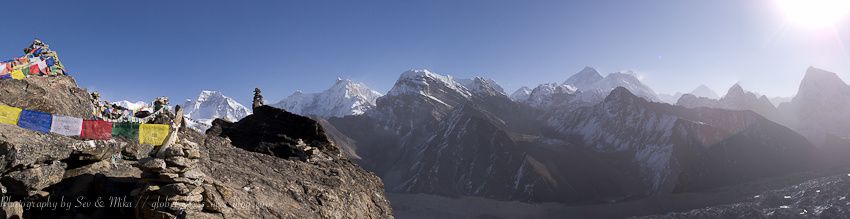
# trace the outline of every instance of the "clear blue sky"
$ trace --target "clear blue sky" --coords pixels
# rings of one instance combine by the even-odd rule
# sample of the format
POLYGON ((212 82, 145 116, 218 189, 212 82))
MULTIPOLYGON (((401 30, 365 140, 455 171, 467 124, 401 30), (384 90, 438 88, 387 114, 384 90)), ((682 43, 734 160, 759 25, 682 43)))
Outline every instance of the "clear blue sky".
POLYGON ((219 90, 247 104, 255 86, 263 89, 268 102, 275 102, 299 89, 309 92, 320 91, 330 86, 338 76, 364 82, 382 92, 387 92, 402 71, 413 68, 429 68, 439 73, 462 77, 481 75, 495 79, 510 92, 521 86, 533 86, 540 83, 562 81, 585 66, 592 66, 604 73, 628 69, 635 70, 658 92, 690 91, 702 82, 722 93, 734 82, 740 81, 745 88, 774 96, 792 96, 807 66, 815 65, 838 73, 847 80, 850 72, 849 46, 837 42, 850 42, 850 22, 845 18, 837 32, 786 25, 773 0, 599 0, 577 1, 424 0, 338 1, 312 0, 282 1, 102 1, 12 1, 3 3, 3 30, 0 36, 0 58, 19 56, 34 37, 43 39, 55 49, 81 86, 100 91, 108 99, 149 100, 156 96, 167 95, 176 103, 195 96, 203 89, 219 90))

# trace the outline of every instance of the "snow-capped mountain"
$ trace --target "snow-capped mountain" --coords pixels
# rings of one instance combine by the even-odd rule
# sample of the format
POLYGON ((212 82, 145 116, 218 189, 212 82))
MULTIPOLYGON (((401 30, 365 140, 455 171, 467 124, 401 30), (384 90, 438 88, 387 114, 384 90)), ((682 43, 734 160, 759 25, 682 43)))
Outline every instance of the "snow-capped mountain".
POLYGON ((497 93, 506 94, 503 88, 497 83, 494 80, 487 78, 476 76, 476 77, 465 79, 457 79, 457 83, 458 82, 471 91, 476 92, 480 92, 497 93))
POLYGON ((122 107, 133 110, 137 110, 148 106, 149 105, 145 102, 141 101, 132 102, 127 100, 122 100, 120 101, 112 102, 112 104, 115 104, 122 107))
POLYGON ((698 97, 704 97, 712 99, 716 99, 720 98, 717 93, 703 84, 701 84, 696 88, 692 91, 689 93, 691 94, 698 97))
POLYGON ((272 106, 286 110, 296 114, 305 115, 314 115, 327 118, 330 117, 339 117, 362 114, 369 110, 375 106, 375 100, 382 94, 361 83, 355 82, 351 80, 338 78, 336 82, 328 89, 319 93, 305 93, 298 91, 284 99, 272 105, 272 106))
POLYGON ((603 79, 597 70, 591 67, 586 67, 570 77, 561 84, 566 85, 570 85, 575 88, 579 90, 587 90, 592 88, 595 83, 603 79))
POLYGON ((658 98, 655 92, 649 87, 640 81, 634 72, 627 71, 625 72, 617 72, 609 74, 602 79, 590 85, 585 89, 579 89, 580 93, 579 98, 586 102, 595 103, 602 100, 613 90, 618 87, 623 87, 638 96, 651 101, 658 101, 658 98))
POLYGON ((197 130, 203 131, 210 127, 212 121, 217 118, 223 119, 229 121, 234 122, 252 113, 251 110, 233 99, 222 94, 222 92, 203 90, 195 100, 188 99, 184 104, 184 116, 189 120, 187 126, 197 130))
POLYGON ((563 84, 562 86, 555 83, 550 83, 548 84, 542 84, 531 91, 528 97, 524 100, 517 100, 520 102, 528 104, 531 106, 539 108, 554 107, 558 107, 570 102, 577 89, 570 85, 563 84))
POLYGON ((803 137, 789 129, 748 111, 734 111, 706 108, 689 109, 647 101, 634 95, 625 88, 617 88, 602 102, 592 107, 586 107, 550 120, 548 124, 566 136, 579 136, 579 144, 599 152, 629 154, 639 170, 642 183, 650 193, 694 190, 724 185, 763 176, 780 174, 785 171, 804 170, 812 160, 813 148, 803 137))
POLYGON ((736 83, 732 86, 722 98, 718 99, 713 99, 705 97, 699 97, 692 94, 687 94, 682 96, 677 103, 678 105, 690 108, 703 107, 738 110, 750 110, 759 114, 773 121, 778 122, 784 121, 776 107, 774 106, 766 96, 758 96, 758 94, 744 90, 740 85, 736 83))
POLYGON ((515 91, 514 93, 510 95, 510 99, 514 101, 523 101, 528 99, 532 91, 533 90, 525 86, 523 86, 515 91))
POLYGON ((509 98, 497 89, 494 81, 476 77, 462 83, 449 76, 425 70, 410 70, 402 74, 387 95, 377 98, 374 108, 360 115, 328 118, 327 125, 338 131, 331 134, 360 158, 356 161, 382 178, 388 191, 459 196, 475 196, 506 200, 574 202, 595 202, 640 197, 663 193, 699 191, 807 169, 812 164, 814 149, 805 137, 750 110, 717 109, 734 107, 759 109, 767 99, 734 85, 723 98, 715 100, 690 94, 683 95, 707 102, 710 107, 689 108, 652 102, 655 93, 631 73, 613 73, 600 79, 590 70, 584 69, 579 77, 572 77, 571 83, 586 82, 584 91, 568 83, 552 83, 539 85, 533 89, 521 88, 509 98), (595 102, 583 101, 582 95, 605 95, 595 102))
POLYGON ((594 68, 586 67, 570 77, 565 81, 559 85, 555 83, 547 83, 539 85, 534 89, 521 89, 514 93, 511 99, 515 101, 528 104, 537 108, 546 108, 553 109, 565 107, 574 108, 578 106, 585 106, 594 104, 602 101, 615 87, 624 87, 639 96, 652 101, 660 101, 656 93, 650 88, 642 83, 633 72, 616 72, 603 77, 594 68))
POLYGON ((463 85, 449 76, 437 74, 427 70, 411 70, 402 74, 387 95, 377 99, 375 108, 360 116, 328 119, 330 123, 341 133, 354 140, 361 165, 383 177, 387 190, 399 192, 422 192, 446 195, 469 195, 493 197, 498 199, 535 200, 541 199, 556 200, 570 199, 576 196, 558 196, 553 192, 555 187, 547 177, 545 171, 535 167, 537 161, 527 156, 523 147, 542 144, 539 140, 515 139, 514 132, 529 128, 536 115, 534 109, 515 103, 502 93, 486 92, 495 90, 488 80, 478 79, 475 86, 463 85))

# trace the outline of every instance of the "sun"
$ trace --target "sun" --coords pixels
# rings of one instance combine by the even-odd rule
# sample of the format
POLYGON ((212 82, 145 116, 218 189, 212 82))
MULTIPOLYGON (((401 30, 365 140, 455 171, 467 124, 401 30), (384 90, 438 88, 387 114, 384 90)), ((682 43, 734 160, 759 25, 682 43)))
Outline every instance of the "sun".
POLYGON ((806 27, 820 28, 827 27, 833 27, 850 13, 850 0, 775 0, 785 17, 787 22, 806 27))

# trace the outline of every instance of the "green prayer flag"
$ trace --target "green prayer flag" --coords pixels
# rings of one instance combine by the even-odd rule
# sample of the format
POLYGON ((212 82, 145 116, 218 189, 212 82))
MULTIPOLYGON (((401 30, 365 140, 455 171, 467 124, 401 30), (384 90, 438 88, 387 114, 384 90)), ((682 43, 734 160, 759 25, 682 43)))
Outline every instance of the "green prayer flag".
POLYGON ((30 70, 29 66, 25 66, 27 67, 24 67, 20 70, 22 70, 23 74, 29 76, 30 74, 30 70))
POLYGON ((120 123, 113 123, 112 132, 112 136, 115 137, 120 137, 128 139, 138 139, 139 135, 139 124, 137 123, 133 123, 124 122, 120 123))

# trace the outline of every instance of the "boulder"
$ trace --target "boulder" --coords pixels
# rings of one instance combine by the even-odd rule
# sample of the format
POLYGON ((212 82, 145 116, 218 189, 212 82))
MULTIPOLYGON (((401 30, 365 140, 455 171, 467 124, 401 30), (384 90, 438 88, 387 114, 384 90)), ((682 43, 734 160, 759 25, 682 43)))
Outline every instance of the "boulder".
POLYGON ((4 172, 16 167, 45 163, 50 163, 51 161, 62 160, 70 157, 72 151, 72 145, 80 142, 70 138, 51 134, 45 134, 36 132, 5 124, 0 124, 0 169, 4 172))
POLYGON ((0 98, 0 104, 59 115, 71 116, 79 118, 87 118, 91 116, 92 108, 91 97, 89 93, 84 89, 77 87, 75 80, 69 76, 59 76, 55 77, 30 77, 23 80, 0 80, 0 98))
POLYGON ((4 175, 0 180, 8 189, 8 192, 15 195, 27 195, 33 192, 37 192, 52 185, 62 181, 67 165, 59 161, 53 161, 50 165, 44 165, 40 164, 24 170, 14 171, 4 175))
POLYGON ((233 124, 219 119, 213 121, 212 126, 207 132, 209 134, 229 138, 234 146, 250 151, 264 153, 283 158, 296 157, 307 157, 306 151, 298 147, 300 141, 332 157, 339 158, 341 154, 339 149, 329 138, 320 124, 316 121, 307 117, 294 114, 281 109, 268 106, 261 106, 254 109, 254 113, 233 124))

